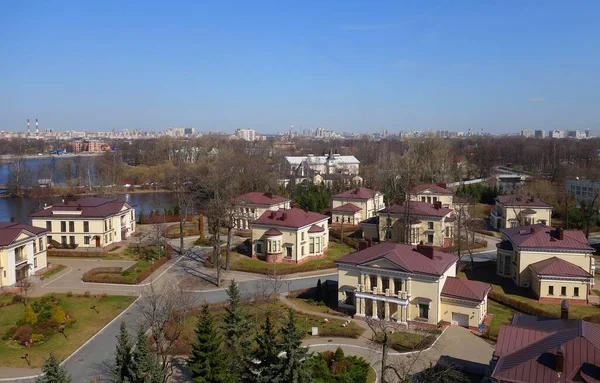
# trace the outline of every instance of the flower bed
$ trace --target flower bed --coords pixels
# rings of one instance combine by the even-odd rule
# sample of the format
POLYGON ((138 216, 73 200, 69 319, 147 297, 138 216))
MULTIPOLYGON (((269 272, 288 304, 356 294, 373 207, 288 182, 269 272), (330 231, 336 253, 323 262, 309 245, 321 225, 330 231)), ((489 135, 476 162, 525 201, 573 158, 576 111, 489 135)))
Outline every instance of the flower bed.
POLYGON ((85 273, 81 279, 85 282, 104 283, 127 284, 138 284, 148 277, 153 272, 168 261, 169 257, 167 256, 163 256, 152 263, 147 267, 140 269, 140 262, 137 263, 125 269, 118 267, 101 267, 92 269, 85 273))

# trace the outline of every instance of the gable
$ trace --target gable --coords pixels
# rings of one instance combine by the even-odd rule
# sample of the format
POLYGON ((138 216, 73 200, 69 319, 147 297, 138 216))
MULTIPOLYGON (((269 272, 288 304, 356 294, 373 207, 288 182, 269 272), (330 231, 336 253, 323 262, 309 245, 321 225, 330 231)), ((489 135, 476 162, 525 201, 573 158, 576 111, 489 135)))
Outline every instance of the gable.
POLYGON ((361 265, 363 266, 367 266, 376 268, 387 269, 397 270, 408 271, 396 264, 386 259, 382 258, 379 258, 363 264, 361 265))
POLYGON ((24 240, 28 239, 32 237, 32 235, 24 231, 23 230, 15 240, 15 242, 18 241, 24 240))
POLYGON ((124 203, 121 209, 120 208, 120 212, 127 210, 131 208, 127 203, 124 203))

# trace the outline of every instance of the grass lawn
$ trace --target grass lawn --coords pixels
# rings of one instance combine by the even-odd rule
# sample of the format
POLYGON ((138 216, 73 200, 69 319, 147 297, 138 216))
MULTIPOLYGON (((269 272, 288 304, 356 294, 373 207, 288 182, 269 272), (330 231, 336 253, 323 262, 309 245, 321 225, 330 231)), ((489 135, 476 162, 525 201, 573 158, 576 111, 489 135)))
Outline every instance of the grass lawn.
MULTIPOLYGON (((485 282, 491 284, 493 291, 506 295, 512 298, 535 306, 554 314, 556 317, 560 317, 560 303, 540 303, 534 299, 530 290, 518 287, 511 280, 497 276, 495 272, 495 266, 484 267, 469 271, 459 273, 458 277, 485 282)), ((592 315, 600 314, 600 308, 589 305, 570 305, 569 310, 570 317, 575 319, 582 318, 592 315)))
POLYGON ((325 303, 319 302, 312 300, 300 298, 287 298, 296 305, 301 308, 305 310, 312 311, 318 313, 327 313, 331 310, 325 303))
MULTIPOLYGON (((318 260, 313 260, 300 264, 275 264, 276 270, 286 274, 298 272, 335 268, 334 261, 342 256, 356 250, 351 247, 330 240, 326 257, 318 260)), ((273 264, 269 263, 234 252, 232 254, 232 269, 235 270, 259 273, 272 273, 273 269, 273 264)))
MULTIPOLYGON (((87 298, 80 296, 67 297, 63 295, 55 295, 61 299, 64 310, 71 313, 77 321, 65 331, 68 339, 59 333, 55 334, 45 343, 27 349, 11 341, 0 340, 0 366, 26 368, 30 366, 21 358, 25 353, 29 353, 31 360, 31 367, 40 367, 51 351, 61 360, 67 357, 117 315, 125 309, 134 301, 136 297, 114 296, 94 298, 94 297, 87 298), (95 305, 99 313, 89 308, 95 305)), ((23 316, 24 308, 23 304, 14 304, 0 308, 0 334, 3 334, 23 316)))
MULTIPOLYGON (((191 222, 186 222, 184 225, 184 236, 191 236, 200 235, 198 221, 193 221, 191 222)), ((166 230, 165 236, 168 238, 178 238, 180 234, 180 227, 178 222, 169 226, 166 230)))
POLYGON ((594 289, 593 292, 595 295, 600 296, 600 290, 594 289))
POLYGON ((481 203, 475 203, 472 208, 472 212, 471 213, 475 218, 488 219, 490 218, 489 210, 494 206, 481 203))
POLYGON ((367 376, 367 383, 377 383, 376 380, 376 373, 372 366, 370 366, 369 369, 367 376))
MULTIPOLYGON (((334 336, 354 338, 358 338, 365 330, 353 321, 345 328, 341 326, 344 320, 328 319, 330 322, 324 322, 324 318, 314 315, 296 312, 296 322, 299 328, 305 333, 306 337, 311 337, 311 327, 319 327, 319 336, 334 336)), ((271 320, 273 321, 275 328, 279 329, 286 319, 288 314, 288 307, 279 301, 265 302, 245 305, 245 308, 251 320, 248 331, 253 336, 259 331, 260 326, 264 324, 267 313, 270 313, 271 320)), ((197 323, 197 318, 195 315, 189 317, 186 322, 186 328, 183 335, 176 352, 183 355, 188 355, 191 351, 191 347, 195 340, 195 335, 194 331, 197 323)), ((226 310, 221 306, 216 306, 210 310, 215 317, 215 322, 218 326, 222 322, 221 318, 226 310)))
POLYGON ((66 266, 61 264, 58 264, 57 266, 50 270, 42 274, 40 278, 42 280, 46 279, 62 271, 62 270, 66 268, 66 266))
POLYGON ((493 340, 497 339, 500 326, 503 323, 510 323, 513 315, 516 311, 508 307, 501 304, 488 299, 488 314, 494 314, 494 317, 490 325, 490 331, 489 335, 493 340))
MULTIPOLYGON (((436 333, 405 331, 398 331, 393 333, 389 334, 389 344, 392 349, 400 352, 404 352, 423 349, 429 347, 435 340, 439 334, 436 333)), ((379 342, 376 338, 375 342, 379 342)))

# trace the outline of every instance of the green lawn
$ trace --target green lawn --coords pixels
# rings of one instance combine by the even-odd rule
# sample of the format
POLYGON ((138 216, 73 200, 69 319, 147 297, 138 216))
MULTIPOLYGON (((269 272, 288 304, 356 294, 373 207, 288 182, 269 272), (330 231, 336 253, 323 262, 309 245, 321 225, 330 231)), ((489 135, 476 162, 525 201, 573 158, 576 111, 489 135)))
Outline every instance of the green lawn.
MULTIPOLYGON (((521 288, 516 286, 511 279, 508 279, 497 276, 495 272, 495 266, 479 268, 474 270, 459 273, 458 277, 485 282, 491 284, 493 291, 506 295, 514 299, 536 306, 553 314, 558 318, 560 315, 560 303, 540 303, 533 297, 530 289, 521 288)), ((590 305, 571 305, 569 309, 569 314, 571 318, 583 318, 592 315, 600 314, 600 308, 590 305)))
MULTIPOLYGON (((67 297, 63 295, 57 295, 61 299, 64 310, 75 318, 76 322, 65 331, 68 339, 59 333, 55 334, 47 341, 37 346, 27 349, 11 341, 0 340, 0 366, 26 368, 30 366, 21 357, 28 352, 31 359, 31 367, 40 367, 51 351, 61 360, 67 357, 134 301, 136 297, 116 296, 89 298, 78 296, 67 297), (96 306, 98 313, 90 307, 96 306)), ((0 331, 2 335, 23 316, 24 306, 19 303, 0 308, 0 331)), ((31 303, 37 299, 30 299, 31 303)))
POLYGON ((42 280, 46 279, 60 272, 64 269, 66 268, 66 266, 61 264, 59 264, 54 268, 42 274, 40 278, 42 280))
MULTIPOLYGON (((300 264, 287 264, 283 263, 275 265, 276 270, 286 274, 298 272, 335 268, 334 261, 342 256, 356 250, 351 247, 330 240, 326 257, 318 260, 313 260, 300 264)), ((233 252, 232 255, 232 263, 231 268, 235 270, 259 273, 273 273, 273 264, 269 263, 233 252)))
POLYGON ((312 300, 300 298, 287 298, 296 305, 301 308, 305 310, 312 311, 318 313, 327 313, 331 310, 326 304, 312 300))
POLYGON ((500 326, 503 323, 511 323, 513 315, 516 311, 515 311, 508 307, 501 304, 488 299, 488 314, 494 314, 494 317, 490 325, 490 331, 489 335, 491 339, 496 340, 497 338, 500 326))
MULTIPOLYGON (((389 334, 389 344, 392 349, 400 352, 404 352, 423 349, 429 347, 433 342, 437 338, 438 334, 424 332, 402 331, 396 331, 396 332, 389 334)), ((379 342, 377 338, 375 342, 379 342)))
POLYGON ((367 383, 377 383, 376 380, 376 373, 372 366, 371 367, 370 365, 369 370, 367 377, 367 383))
MULTIPOLYGON (((312 327, 319 327, 319 336, 330 336, 354 338, 358 338, 365 330, 353 321, 346 328, 340 325, 345 321, 341 319, 328 319, 328 322, 324 322, 324 318, 316 315, 296 312, 296 322, 299 328, 305 333, 306 337, 312 337, 311 332, 312 327)), ((277 330, 287 318, 289 307, 278 301, 272 302, 263 302, 245 305, 245 308, 251 320, 248 331, 253 337, 259 330, 264 323, 268 312, 277 330)), ((190 353, 192 345, 195 340, 195 336, 194 332, 197 322, 197 316, 191 315, 186 321, 186 327, 175 352, 181 355, 186 355, 190 353)), ((210 309, 215 318, 215 324, 222 323, 221 318, 225 311, 224 306, 218 305, 210 309)))

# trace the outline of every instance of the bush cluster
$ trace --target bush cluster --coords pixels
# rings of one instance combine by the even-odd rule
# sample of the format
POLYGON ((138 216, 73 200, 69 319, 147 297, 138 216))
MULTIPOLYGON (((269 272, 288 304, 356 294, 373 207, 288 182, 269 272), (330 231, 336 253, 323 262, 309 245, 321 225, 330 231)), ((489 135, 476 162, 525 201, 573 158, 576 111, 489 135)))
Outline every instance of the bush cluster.
POLYGON ((23 346, 32 346, 42 343, 58 331, 63 326, 68 327, 75 323, 75 320, 70 313, 64 311, 61 300, 52 294, 33 302, 31 305, 25 306, 22 318, 17 321, 15 325, 10 327, 8 331, 3 336, 3 340, 12 340, 23 346))
POLYGON ((488 298, 494 301, 509 307, 515 310, 528 314, 536 316, 551 317, 557 317, 554 313, 547 311, 527 302, 524 302, 500 293, 491 290, 488 294, 488 298))
POLYGON ((165 263, 166 263, 169 258, 170 252, 170 246, 166 248, 168 254, 153 262, 152 265, 143 271, 137 273, 135 264, 123 270, 121 267, 103 267, 91 269, 83 275, 82 280, 85 282, 106 283, 125 284, 137 284, 141 282, 149 276, 153 272, 165 263))

